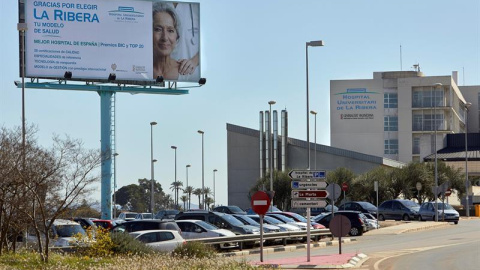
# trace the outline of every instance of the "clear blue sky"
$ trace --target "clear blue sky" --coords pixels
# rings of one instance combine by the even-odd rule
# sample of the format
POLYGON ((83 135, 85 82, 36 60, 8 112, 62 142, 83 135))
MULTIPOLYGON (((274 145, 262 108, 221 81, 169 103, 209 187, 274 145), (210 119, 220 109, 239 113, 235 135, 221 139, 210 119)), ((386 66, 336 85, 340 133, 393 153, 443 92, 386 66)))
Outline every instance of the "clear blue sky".
MULTIPOLYGON (((445 0, 406 1, 360 0, 345 1, 297 0, 232 0, 226 1, 202 0, 201 5, 202 72, 208 83, 202 88, 192 88, 189 95, 179 96, 117 94, 117 181, 119 187, 136 182, 140 178, 150 178, 150 121, 159 122, 154 128, 154 158, 158 160, 155 167, 155 177, 167 191, 170 183, 174 181, 174 152, 169 146, 177 145, 177 179, 185 183, 186 164, 193 165, 189 170, 189 184, 201 188, 201 137, 197 130, 205 130, 205 186, 213 186, 213 169, 218 169, 216 176, 216 194, 218 204, 227 204, 227 153, 226 122, 258 130, 258 111, 268 110, 268 101, 274 100, 278 103, 272 109, 287 109, 289 113, 289 136, 306 141, 305 72, 305 41, 324 40, 325 47, 309 48, 310 80, 310 108, 317 111, 317 143, 330 145, 329 114, 329 81, 339 79, 370 79, 374 71, 400 71, 400 44, 403 52, 403 70, 413 70, 412 65, 419 63, 422 71, 428 76, 450 75, 452 71, 459 71, 459 85, 480 85, 480 0, 449 1, 445 0)), ((26 89, 26 119, 29 124, 34 123, 39 129, 37 136, 42 145, 50 146, 53 134, 66 134, 82 140, 88 148, 100 148, 100 99, 97 93, 26 89)), ((18 63, 17 0, 0 1, 0 70, 0 125, 10 128, 21 125, 21 91, 15 87, 13 81, 19 80, 18 63)), ((313 142, 313 117, 310 137, 313 142)), ((92 199, 100 201, 99 192, 92 199)))

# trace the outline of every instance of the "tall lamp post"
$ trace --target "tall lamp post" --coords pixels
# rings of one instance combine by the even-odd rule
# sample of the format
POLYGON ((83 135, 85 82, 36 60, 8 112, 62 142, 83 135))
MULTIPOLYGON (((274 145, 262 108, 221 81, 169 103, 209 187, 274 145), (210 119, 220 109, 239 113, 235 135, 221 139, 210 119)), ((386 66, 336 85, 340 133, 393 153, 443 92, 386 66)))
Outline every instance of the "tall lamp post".
POLYGON ((215 190, 215 175, 218 170, 216 169, 214 169, 213 172, 213 190, 214 204, 216 203, 215 190))
POLYGON ((308 61, 308 47, 317 47, 324 46, 324 42, 321 40, 317 40, 319 41, 314 41, 306 42, 306 105, 307 135, 308 159, 307 157, 308 167, 309 170, 310 168, 310 150, 309 129, 309 82, 308 61))
POLYGON ((436 111, 436 90, 438 89, 442 89, 443 85, 441 83, 437 83, 435 84, 434 97, 433 101, 434 103, 434 148, 435 176, 435 221, 438 222, 438 178, 437 159, 437 132, 436 111))
POLYGON ((317 112, 312 110, 312 111, 309 112, 313 115, 314 115, 314 143, 315 147, 314 145, 315 157, 315 165, 314 167, 316 171, 317 167, 317 152, 316 135, 316 120, 317 112))
POLYGON ((151 200, 150 211, 152 214, 152 218, 154 215, 154 163, 156 160, 154 162, 153 155, 153 126, 158 124, 154 121, 152 122, 150 122, 151 130, 151 160, 150 158, 151 164, 151 200))
MULTIPOLYGON (((268 135, 270 139, 270 148, 269 155, 270 165, 269 163, 270 169, 270 191, 273 192, 273 144, 274 146, 273 139, 273 132, 272 127, 273 127, 272 123, 273 119, 272 114, 272 108, 271 110, 272 105, 276 104, 276 101, 272 101, 274 100, 268 102, 269 106, 269 133, 268 135)), ((273 202, 273 196, 271 199, 270 210, 270 212, 272 212, 274 203, 273 202)))
POLYGON ((465 203, 466 201, 466 208, 465 206, 466 212, 466 216, 468 217, 470 216, 469 197, 468 198, 469 192, 469 187, 468 168, 468 135, 468 125, 467 118, 469 107, 473 104, 469 102, 468 102, 466 103, 465 104, 465 174, 466 180, 465 178, 466 194, 466 198, 465 203))
POLYGON ((178 207, 178 200, 177 177, 177 147, 175 146, 171 146, 171 149, 174 149, 175 155, 175 175, 174 182, 175 184, 174 189, 175 203, 175 207, 178 207))
MULTIPOLYGON (((190 166, 192 165, 188 164, 186 166, 186 185, 187 189, 189 187, 188 182, 188 168, 192 167, 190 166)), ((187 195, 189 196, 188 199, 189 199, 188 204, 188 210, 190 210, 190 193, 187 195)))
POLYGON ((116 158, 119 154, 118 153, 114 153, 113 155, 114 169, 114 177, 113 194, 113 218, 116 218, 116 186, 117 188, 116 179, 116 158))
POLYGON ((204 131, 200 130, 196 131, 202 136, 202 194, 203 192, 202 197, 203 200, 201 204, 201 208, 199 209, 205 209, 204 204, 205 206, 205 194, 203 193, 204 189, 204 131))

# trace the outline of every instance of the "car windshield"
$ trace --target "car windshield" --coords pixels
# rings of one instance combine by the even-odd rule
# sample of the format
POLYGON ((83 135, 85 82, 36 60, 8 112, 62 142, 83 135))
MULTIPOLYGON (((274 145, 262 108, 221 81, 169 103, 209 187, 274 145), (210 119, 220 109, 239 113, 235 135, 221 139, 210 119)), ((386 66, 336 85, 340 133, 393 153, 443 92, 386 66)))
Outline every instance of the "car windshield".
POLYGON ((438 209, 441 210, 445 209, 446 210, 452 210, 454 209, 451 205, 444 203, 446 204, 442 203, 438 203, 438 209))
POLYGON ((125 218, 135 218, 137 214, 135 213, 126 213, 125 216, 125 218))
POLYGON ((227 214, 222 217, 232 225, 237 226, 244 226, 244 224, 237 219, 227 214))
POLYGON ((375 210, 376 208, 377 207, 372 204, 368 202, 358 202, 362 207, 368 210, 375 210))
POLYGON ((73 225, 57 225, 56 228, 57 233, 59 237, 72 237, 77 234, 79 233, 83 235, 85 235, 86 234, 82 227, 79 225, 71 224, 73 225))
POLYGON ((202 221, 196 221, 198 222, 194 222, 198 225, 202 227, 207 230, 218 230, 219 228, 209 223, 202 221))
POLYGON ((251 218, 247 216, 243 215, 236 215, 238 216, 234 216, 238 219, 240 219, 244 221, 249 225, 259 226, 260 224, 251 218))
POLYGON ((301 222, 307 222, 307 219, 301 215, 297 213, 293 213, 291 214, 301 222))
POLYGON ((234 213, 244 213, 246 212, 237 206, 228 206, 229 210, 234 213))
POLYGON ((264 216, 264 221, 265 221, 270 224, 276 225, 277 224, 282 224, 286 223, 279 220, 268 216, 264 216))
POLYGON ((416 203, 412 201, 410 201, 406 200, 408 201, 403 201, 403 203, 406 207, 411 208, 419 207, 420 206, 416 203))
POLYGON ((272 217, 279 219, 287 223, 296 222, 292 219, 278 214, 276 215, 272 215, 272 217))
POLYGON ((166 212, 165 210, 165 215, 176 215, 180 212, 179 211, 175 210, 167 210, 166 212))
POLYGON ((150 213, 145 213, 143 214, 142 215, 143 219, 151 219, 152 218, 152 214, 150 213))

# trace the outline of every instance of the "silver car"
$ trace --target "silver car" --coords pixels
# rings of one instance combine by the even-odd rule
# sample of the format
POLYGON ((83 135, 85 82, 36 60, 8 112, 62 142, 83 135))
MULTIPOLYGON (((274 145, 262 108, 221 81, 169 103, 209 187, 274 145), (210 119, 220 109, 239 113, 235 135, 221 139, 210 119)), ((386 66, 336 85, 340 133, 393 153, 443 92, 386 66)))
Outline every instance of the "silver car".
MULTIPOLYGON (((450 205, 446 203, 438 202, 438 220, 441 221, 454 222, 454 224, 458 224, 459 218, 459 213, 450 205)), ((419 212, 419 220, 422 221, 431 220, 435 221, 435 202, 426 202, 421 205, 419 212)))

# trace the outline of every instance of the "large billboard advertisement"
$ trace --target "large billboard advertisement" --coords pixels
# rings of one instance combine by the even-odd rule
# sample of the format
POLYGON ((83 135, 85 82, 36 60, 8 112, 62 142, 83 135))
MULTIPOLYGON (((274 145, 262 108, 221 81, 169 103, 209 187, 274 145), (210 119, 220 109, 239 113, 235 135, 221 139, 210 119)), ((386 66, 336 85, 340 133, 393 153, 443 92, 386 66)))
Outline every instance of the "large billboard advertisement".
POLYGON ((25 60, 26 76, 34 78, 63 78, 66 71, 72 72, 72 78, 86 80, 107 79, 110 73, 115 73, 117 80, 136 80, 141 81, 154 80, 160 76, 169 81, 190 82, 198 82, 200 78, 200 32, 199 3, 131 0, 90 0, 44 1, 25 0, 25 22, 28 28, 25 35, 25 60))

